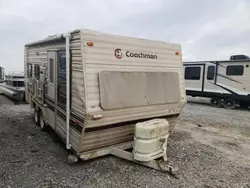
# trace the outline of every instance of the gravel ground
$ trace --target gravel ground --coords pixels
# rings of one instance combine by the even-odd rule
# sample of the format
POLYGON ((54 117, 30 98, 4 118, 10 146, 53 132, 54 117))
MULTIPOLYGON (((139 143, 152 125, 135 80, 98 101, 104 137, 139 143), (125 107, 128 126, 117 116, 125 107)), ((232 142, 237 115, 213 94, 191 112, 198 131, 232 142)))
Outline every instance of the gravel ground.
POLYGON ((184 121, 192 122, 196 124, 200 124, 201 125, 214 127, 225 130, 226 131, 232 131, 246 136, 250 136, 250 123, 249 119, 250 115, 250 109, 246 110, 242 109, 238 107, 234 110, 230 110, 222 108, 211 107, 209 103, 210 99, 195 97, 196 98, 188 97, 188 102, 190 102, 186 106, 184 110, 185 113, 181 116, 184 121))
POLYGON ((203 104, 191 103, 187 104, 183 113, 180 119, 180 125, 178 125, 169 140, 168 155, 171 163, 179 168, 177 177, 173 177, 165 173, 150 169, 112 156, 108 156, 85 162, 81 162, 71 165, 67 163, 67 152, 58 138, 52 133, 41 132, 39 128, 34 123, 32 119, 32 111, 27 104, 15 105, 4 97, 0 95, 0 187, 17 188, 25 187, 29 188, 70 187, 140 187, 194 187, 217 188, 235 187, 250 188, 250 157, 249 139, 247 133, 239 134, 249 129, 248 124, 247 115, 250 111, 217 109, 203 104))

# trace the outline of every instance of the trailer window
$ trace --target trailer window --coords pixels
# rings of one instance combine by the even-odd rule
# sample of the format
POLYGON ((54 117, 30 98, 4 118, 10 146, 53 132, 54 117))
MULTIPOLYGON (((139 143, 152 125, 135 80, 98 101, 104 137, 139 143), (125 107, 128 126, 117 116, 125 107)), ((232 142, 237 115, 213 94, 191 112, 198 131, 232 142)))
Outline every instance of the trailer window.
POLYGON ((54 59, 49 59, 49 81, 52 83, 54 83, 54 59))
POLYGON ((13 81, 12 83, 14 84, 11 84, 15 87, 24 87, 24 82, 22 81, 13 81))
POLYGON ((185 79, 188 80, 200 80, 200 76, 201 68, 199 67, 186 67, 185 70, 185 79))
POLYGON ((28 77, 32 77, 32 64, 28 64, 27 71, 27 75, 28 77))
POLYGON ((208 66, 207 73, 207 80, 213 80, 214 78, 215 70, 215 66, 208 66))
POLYGON ((235 76, 239 76, 243 75, 244 70, 244 66, 242 65, 229 65, 231 66, 227 66, 226 73, 228 75, 235 76))
POLYGON ((58 53, 58 80, 57 78, 58 86, 58 102, 63 106, 67 105, 66 104, 66 55, 64 51, 58 53))
POLYGON ((34 75, 37 80, 41 79, 40 78, 40 66, 39 65, 35 65, 35 69, 34 67, 35 71, 34 69, 34 75))

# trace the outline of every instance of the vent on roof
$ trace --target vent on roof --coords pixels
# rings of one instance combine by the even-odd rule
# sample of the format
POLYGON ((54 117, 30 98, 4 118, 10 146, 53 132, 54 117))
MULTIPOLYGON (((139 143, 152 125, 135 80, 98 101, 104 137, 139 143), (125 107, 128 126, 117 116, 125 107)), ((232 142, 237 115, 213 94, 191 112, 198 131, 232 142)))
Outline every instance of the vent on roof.
POLYGON ((250 59, 249 56, 243 55, 232 55, 230 58, 230 60, 245 60, 250 59))

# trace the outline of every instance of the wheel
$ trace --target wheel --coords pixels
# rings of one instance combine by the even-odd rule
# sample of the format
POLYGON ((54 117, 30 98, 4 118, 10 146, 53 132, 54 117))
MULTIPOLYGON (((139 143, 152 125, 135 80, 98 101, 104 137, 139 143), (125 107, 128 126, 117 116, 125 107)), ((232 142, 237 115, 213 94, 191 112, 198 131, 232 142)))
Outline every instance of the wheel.
POLYGON ((41 111, 40 113, 40 127, 42 131, 46 131, 47 126, 43 118, 43 115, 41 111))
POLYGON ((36 125, 40 125, 40 111, 39 111, 35 109, 34 110, 34 118, 36 125))
POLYGON ((210 100, 210 104, 215 107, 221 107, 222 103, 221 99, 219 98, 213 98, 210 100))
POLYGON ((239 101, 240 108, 241 107, 247 109, 249 108, 250 104, 249 102, 243 101, 239 101))
POLYGON ((223 107, 227 109, 234 109, 236 106, 236 101, 230 98, 228 98, 224 100, 223 103, 223 107))

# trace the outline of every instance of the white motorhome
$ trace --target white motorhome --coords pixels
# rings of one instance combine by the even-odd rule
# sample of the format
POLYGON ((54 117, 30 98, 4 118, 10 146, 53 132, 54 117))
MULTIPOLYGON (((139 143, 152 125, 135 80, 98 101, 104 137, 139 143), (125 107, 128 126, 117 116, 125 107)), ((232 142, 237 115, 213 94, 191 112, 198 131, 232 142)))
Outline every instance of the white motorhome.
POLYGON ((156 159, 164 157, 167 161, 166 154, 167 138, 184 106, 186 99, 183 74, 183 68, 180 45, 162 42, 118 36, 87 30, 77 30, 69 33, 53 36, 25 45, 26 99, 34 110, 34 116, 36 123, 40 125, 42 129, 49 125, 66 143, 66 148, 72 152, 68 159, 75 161, 79 158, 85 160, 109 154, 115 155, 133 161, 139 161, 143 164, 157 169, 161 169, 156 159), (133 153, 125 150, 133 148, 133 153))
POLYGON ((218 107, 222 106, 229 109, 235 108, 236 104, 238 104, 244 108, 248 108, 250 105, 250 59, 240 59, 234 56, 229 59, 231 60, 221 61, 208 61, 188 62, 184 62, 185 82, 186 90, 186 94, 195 97, 197 96, 211 98, 211 104, 218 107))

